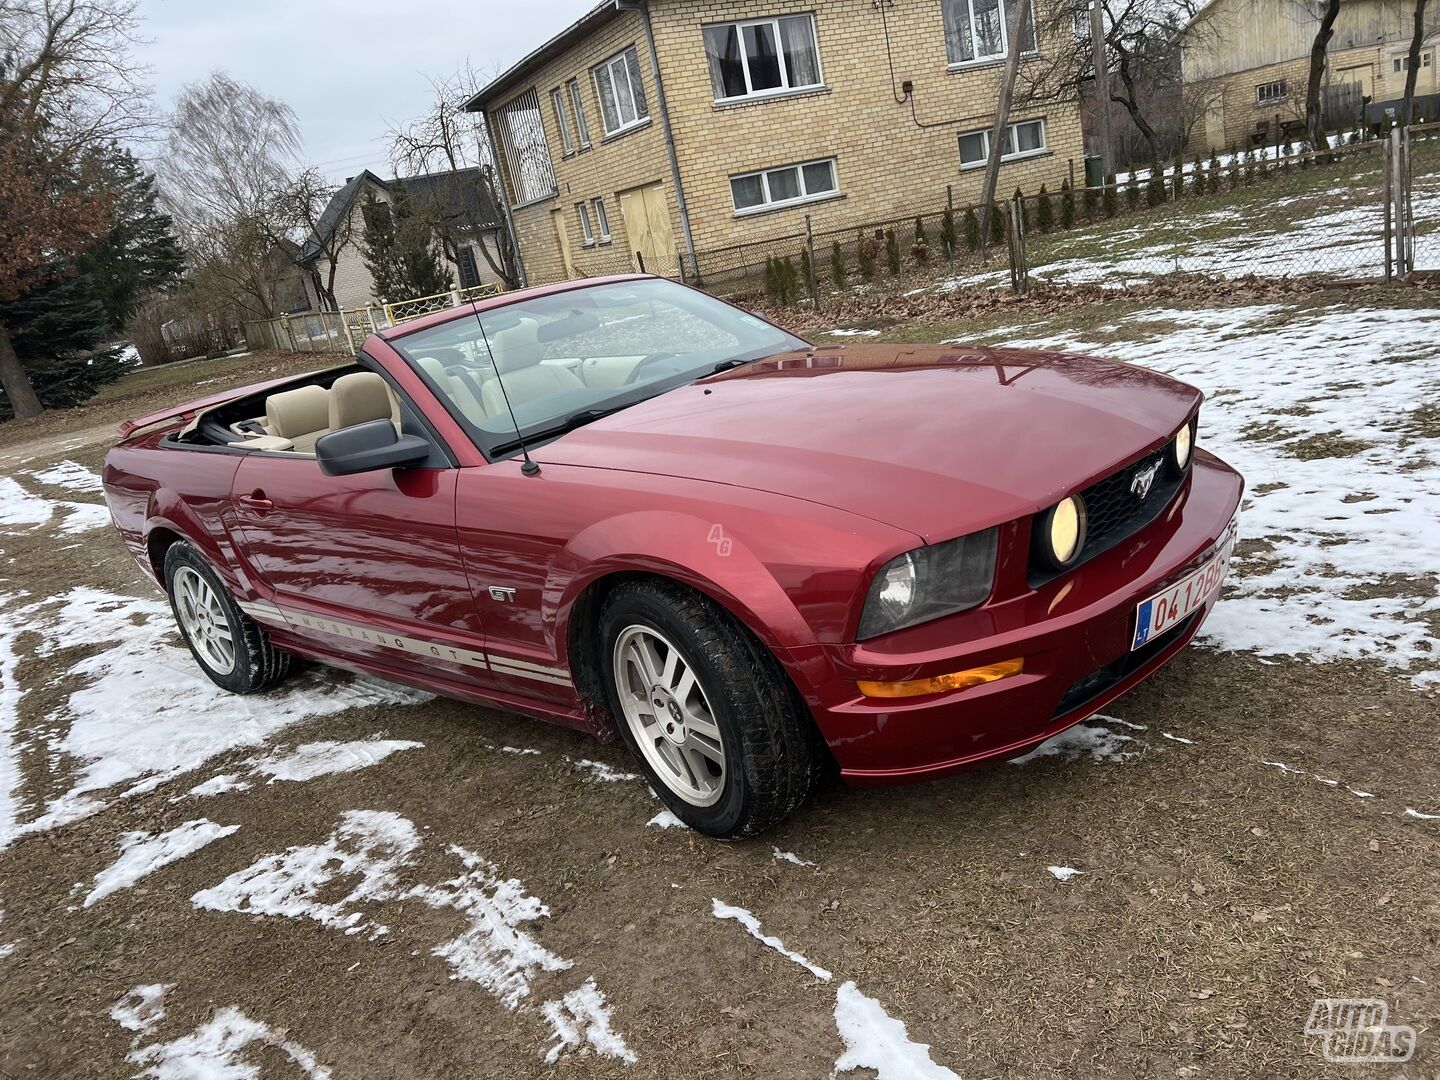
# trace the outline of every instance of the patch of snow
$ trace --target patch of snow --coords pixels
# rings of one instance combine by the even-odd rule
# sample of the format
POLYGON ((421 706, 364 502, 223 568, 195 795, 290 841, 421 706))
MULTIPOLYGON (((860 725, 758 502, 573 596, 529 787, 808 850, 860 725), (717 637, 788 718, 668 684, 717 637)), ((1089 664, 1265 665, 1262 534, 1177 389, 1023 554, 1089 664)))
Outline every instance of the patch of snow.
POLYGON ((1144 745, 1134 738, 1099 727, 1080 724, 1063 731, 1026 754, 1008 761, 1013 765, 1024 765, 1038 759, 1058 755, 1072 761, 1087 756, 1094 762, 1123 762, 1138 755, 1139 751, 1127 748, 1127 744, 1144 745))
POLYGON ((58 526, 61 535, 72 535, 108 526, 113 522, 107 507, 100 504, 63 502, 56 504, 67 513, 58 526))
POLYGON ((323 776, 353 772, 375 765, 395 752, 425 747, 421 742, 397 740, 356 740, 345 742, 331 741, 308 743, 289 751, 276 751, 262 758, 249 762, 255 771, 269 777, 268 783, 283 781, 306 781, 323 776))
POLYGON ((580 759, 574 763, 581 767, 589 769, 597 780, 605 782, 636 781, 643 779, 639 774, 619 771, 605 763, 586 759, 580 759))
POLYGON ((1131 722, 1120 718, 1097 713, 1090 718, 1093 720, 1113 724, 1117 724, 1128 729, 1143 731, 1148 730, 1148 725, 1131 722))
POLYGON ((1376 797, 1374 793, 1349 787, 1347 785, 1347 791, 1359 798, 1364 799, 1368 799, 1376 797))
POLYGON ((542 1013, 551 1026, 555 1043, 544 1056, 547 1063, 555 1063, 564 1051, 573 1049, 592 1050, 602 1056, 615 1058, 632 1065, 637 1059, 622 1037, 611 1030, 611 1019, 605 997, 592 978, 557 1000, 546 1001, 542 1006, 542 1013))
POLYGON ((880 336, 881 331, 874 329, 852 329, 843 328, 839 329, 833 329, 825 332, 828 336, 847 337, 871 337, 880 336))
POLYGON ((834 1014, 837 1029, 846 1048, 837 1060, 831 1076, 858 1070, 872 1070, 878 1080, 959 1080, 957 1074, 934 1063, 929 1045, 912 1042, 904 1024, 888 1014, 878 1002, 859 991, 854 982, 845 982, 838 990, 834 1014))
POLYGON ((1194 740, 1182 737, 1166 732, 1162 732, 1162 737, 1168 740, 1188 745, 1194 745, 1194 740))
MULTIPOLYGON (((7 943, 0 943, 0 959, 3 959, 11 954, 15 948, 15 942, 9 942, 7 943)), ((0 922, 3 922, 4 912, 0 908, 0 922)))
POLYGON ((71 460, 66 459, 51 467, 31 474, 37 480, 45 484, 93 494, 103 494, 103 486, 99 475, 92 470, 71 460))
POLYGON ((238 774, 229 773, 216 776, 189 789, 184 795, 174 798, 170 802, 177 802, 187 797, 206 798, 234 791, 248 790, 251 786, 249 782, 240 778, 238 774))
POLYGON ((452 845, 450 852, 460 858, 468 870, 462 876, 435 886, 416 887, 404 895, 420 899, 433 908, 452 908, 468 918, 471 925, 459 936, 432 949, 432 954, 446 961, 453 968, 451 978, 477 983, 498 998, 507 1009, 515 1009, 529 993, 534 976, 538 971, 559 972, 573 965, 548 951, 518 926, 549 915, 548 907, 526 892, 520 880, 500 878, 496 865, 473 853, 452 845))
POLYGON ((1287 774, 1302 776, 1308 775, 1304 771, 1290 766, 1282 762, 1267 760, 1262 760, 1262 764, 1269 766, 1274 767, 1287 774))
POLYGON ((388 928, 346 908, 359 903, 387 898, 396 894, 396 870, 409 864, 422 841, 412 822, 391 812, 354 810, 343 813, 339 825, 322 844, 291 847, 285 854, 271 855, 233 874, 216 886, 196 892, 191 899, 195 907, 207 910, 311 919, 349 935, 364 934, 372 940, 388 932, 388 928), (325 903, 317 898, 333 883, 359 878, 344 895, 325 903))
POLYGON ((272 1048, 285 1056, 310 1080, 330 1080, 332 1073, 322 1066, 311 1052, 231 1005, 218 1010, 213 1017, 188 1034, 172 1041, 136 1046, 128 1055, 128 1061, 147 1067, 142 1075, 158 1080, 259 1080, 260 1068, 242 1056, 251 1046, 272 1048))
POLYGON ((530 748, 521 748, 510 746, 502 746, 500 749, 504 752, 519 755, 541 755, 541 750, 530 748))
POLYGON ((10 477, 0 476, 0 526, 14 526, 31 527, 46 524, 52 515, 53 509, 50 501, 27 491, 10 477))
POLYGON ((174 984, 149 984, 135 986, 122 997, 110 1010, 109 1016, 124 1029, 143 1035, 152 1030, 166 1014, 163 998, 174 988, 174 984))
POLYGON ((788 862, 801 867, 816 867, 817 863, 802 859, 793 852, 782 851, 777 847, 772 847, 773 857, 775 860, 788 862))
POLYGON ((19 836, 70 823, 102 810, 109 802, 100 793, 127 783, 126 796, 147 792, 231 749, 260 745, 289 724, 363 705, 418 703, 429 696, 407 689, 318 669, 301 674, 262 699, 229 695, 207 679, 186 650, 177 646, 172 612, 163 600, 130 597, 81 586, 49 599, 17 607, 5 604, 0 639, 0 819, 0 851, 19 836), (43 758, 71 763, 77 772, 68 791, 49 802, 38 817, 20 824, 22 779, 19 775, 13 733, 19 690, 14 684, 12 635, 23 629, 41 634, 38 656, 84 647, 96 650, 71 664, 69 674, 86 682, 47 718, 47 729, 32 739, 46 751, 43 758))
POLYGON ((1046 868, 1049 873, 1059 881, 1063 882, 1067 882, 1076 876, 1084 873, 1083 871, 1070 867, 1050 865, 1046 868))
POLYGON ((81 905, 88 908, 100 900, 122 889, 128 888, 144 877, 239 829, 238 825, 223 826, 199 817, 166 832, 154 833, 139 831, 126 833, 119 839, 120 854, 116 861, 95 876, 93 887, 81 905))
POLYGON ((712 912, 717 919, 737 921, 755 939, 791 961, 804 968, 817 978, 827 982, 834 978, 831 972, 813 963, 802 955, 787 948, 778 937, 764 934, 758 919, 748 910, 727 904, 712 897, 712 912))
POLYGON ((674 813, 667 809, 658 813, 647 822, 647 826, 664 829, 679 828, 687 828, 684 822, 679 819, 674 813))
POLYGON ((1409 817, 1420 820, 1440 820, 1440 814, 1431 814, 1421 812, 1407 806, 1405 813, 1409 817))

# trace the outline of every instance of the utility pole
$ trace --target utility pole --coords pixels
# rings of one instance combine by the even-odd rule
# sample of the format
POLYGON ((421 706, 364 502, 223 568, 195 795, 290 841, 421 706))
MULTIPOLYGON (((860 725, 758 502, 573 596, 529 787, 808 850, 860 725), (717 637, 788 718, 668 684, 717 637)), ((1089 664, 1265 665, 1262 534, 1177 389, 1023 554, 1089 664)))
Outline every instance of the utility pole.
POLYGON ((1113 169, 1110 121, 1111 105, 1109 87, 1107 50, 1105 40, 1103 0, 1092 0, 1090 12, 1090 28, 1099 124, 1100 154, 1102 161, 1102 171, 1107 183, 1113 169))

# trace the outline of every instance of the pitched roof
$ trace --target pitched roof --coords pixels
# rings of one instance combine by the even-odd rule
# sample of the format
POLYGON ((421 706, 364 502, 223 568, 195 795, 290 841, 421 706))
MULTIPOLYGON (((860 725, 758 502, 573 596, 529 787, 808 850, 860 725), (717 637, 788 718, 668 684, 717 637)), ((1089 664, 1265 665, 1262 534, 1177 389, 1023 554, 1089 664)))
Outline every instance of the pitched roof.
POLYGON ((302 246, 301 261, 308 263, 318 259, 368 183, 390 192, 399 183, 416 202, 438 203, 445 217, 464 221, 481 228, 498 228, 503 220, 490 197, 479 168, 385 180, 368 170, 363 170, 336 191, 320 216, 315 229, 302 246))
POLYGON ((515 88, 538 68, 567 50, 590 33, 622 14, 624 10, 635 7, 633 0, 600 0, 602 1, 583 15, 575 22, 522 58, 491 81, 464 104, 464 111, 478 112, 507 92, 515 88))

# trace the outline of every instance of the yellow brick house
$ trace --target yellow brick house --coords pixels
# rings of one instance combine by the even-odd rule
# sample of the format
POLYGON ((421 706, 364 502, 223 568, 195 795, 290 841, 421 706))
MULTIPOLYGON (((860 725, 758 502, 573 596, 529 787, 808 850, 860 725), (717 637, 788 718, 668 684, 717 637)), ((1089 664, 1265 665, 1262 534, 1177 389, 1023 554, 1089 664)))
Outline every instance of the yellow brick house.
MULTIPOLYGON (((802 231, 807 214, 817 231, 943 207, 949 188, 958 207, 978 201, 1008 42, 1008 0, 606 0, 493 80, 466 105, 484 116, 496 154, 528 283, 639 268, 674 276, 691 253, 802 231)), ((1001 152, 1000 192, 1054 190, 1081 168, 1083 142, 1078 105, 1070 94, 1013 112, 1001 152)), ((1039 62, 1069 45, 1033 28, 1022 45, 1022 58, 1039 62)), ((1056 34, 1074 34, 1068 19, 1056 34)))

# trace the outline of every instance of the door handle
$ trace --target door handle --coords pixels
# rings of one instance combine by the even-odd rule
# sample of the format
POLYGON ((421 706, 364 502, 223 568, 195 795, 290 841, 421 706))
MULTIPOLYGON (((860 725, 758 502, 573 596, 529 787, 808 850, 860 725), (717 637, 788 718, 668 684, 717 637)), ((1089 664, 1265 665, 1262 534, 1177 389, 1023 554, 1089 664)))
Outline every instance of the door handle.
POLYGON ((264 513, 274 509, 274 503, 266 497, 263 490, 257 489, 249 495, 240 496, 237 501, 242 505, 259 513, 264 513))

